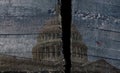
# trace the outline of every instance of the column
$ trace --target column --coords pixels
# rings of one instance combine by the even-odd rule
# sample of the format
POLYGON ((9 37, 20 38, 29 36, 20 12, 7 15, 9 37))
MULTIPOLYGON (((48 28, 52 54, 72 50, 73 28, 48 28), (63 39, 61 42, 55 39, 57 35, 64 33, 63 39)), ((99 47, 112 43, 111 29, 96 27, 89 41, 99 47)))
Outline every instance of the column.
POLYGON ((61 38, 60 37, 59 33, 55 33, 57 34, 57 38, 61 38))
POLYGON ((50 38, 51 34, 50 32, 49 35, 49 41, 51 38, 51 36, 50 38))
POLYGON ((48 58, 47 57, 46 50, 46 46, 44 46, 44 59, 48 58))
POLYGON ((52 39, 52 35, 54 34, 50 33, 50 41, 52 39))
POLYGON ((44 40, 46 40, 46 33, 44 33, 44 40))
POLYGON ((76 41, 78 37, 77 34, 76 32, 76 34, 76 41))
POLYGON ((81 55, 81 48, 79 46, 79 58, 81 55))
POLYGON ((60 55, 60 51, 61 47, 57 45, 57 46, 56 50, 57 48, 56 55, 58 58, 60 55))
POLYGON ((80 57, 81 59, 82 52, 82 48, 80 46, 80 57))
POLYGON ((42 32, 42 40, 44 40, 44 34, 42 32))
POLYGON ((46 59, 48 59, 48 48, 46 46, 46 59))
POLYGON ((74 41, 74 32, 73 34, 73 38, 72 38, 74 41))
POLYGON ((76 39, 76 34, 74 35, 75 37, 75 41, 76 39))
POLYGON ((81 59, 82 52, 81 48, 82 49, 80 46, 80 57, 81 59))
POLYGON ((48 36, 46 32, 45 37, 45 39, 46 41, 48 36))
POLYGON ((54 32, 52 37, 53 37, 54 40, 55 38, 55 34, 54 32))
POLYGON ((42 35, 42 42, 44 39, 43 33, 42 32, 41 37, 42 35))
POLYGON ((76 37, 76 41, 77 39, 77 34, 75 35, 76 37))
POLYGON ((72 35, 72 39, 74 40, 74 32, 72 35))
POLYGON ((42 38, 41 33, 39 37, 40 37, 40 40, 42 40, 42 38))
POLYGON ((76 48, 72 47, 73 53, 72 51, 72 55, 74 58, 75 49, 76 48))
POLYGON ((40 60, 40 52, 38 48, 37 55, 38 60, 40 60))
POLYGON ((44 53, 44 49, 45 48, 41 47, 41 59, 43 59, 44 53))
MULTIPOLYGON (((41 55, 42 57, 42 50, 39 51, 40 59, 41 60, 42 59, 41 55)), ((40 49, 42 49, 41 46, 40 49)))
POLYGON ((56 59, 57 55, 57 51, 56 47, 58 46, 55 45, 54 47, 55 51, 54 49, 55 56, 54 56, 56 59))
POLYGON ((83 58, 83 48, 81 48, 81 58, 83 58))
POLYGON ((83 47, 83 57, 85 60, 85 49, 83 47))
POLYGON ((75 46, 75 58, 77 55, 77 48, 75 46))
POLYGON ((37 62, 38 60, 38 55, 39 51, 38 53, 38 47, 37 50, 35 52, 36 55, 35 55, 37 62))
POLYGON ((46 47, 47 51, 47 58, 49 58, 49 47, 46 47))
MULTIPOLYGON (((73 52, 72 47, 73 46, 70 47, 71 57, 72 57, 73 52)), ((71 43, 71 45, 72 45, 72 44, 71 43)))
POLYGON ((73 49, 72 55, 74 58, 75 54, 75 49, 72 45, 72 51, 73 49))
POLYGON ((45 41, 45 33, 43 33, 43 37, 45 41))
POLYGON ((54 59, 55 57, 55 46, 51 49, 53 50, 53 55, 52 53, 54 59))
POLYGON ((47 51, 48 55, 48 58, 50 58, 50 47, 49 46, 47 47, 48 53, 47 51))
POLYGON ((77 45, 76 50, 76 56, 79 57, 78 52, 79 54, 79 49, 77 45))
POLYGON ((52 48, 53 47, 49 46, 50 56, 51 59, 52 57, 52 48))

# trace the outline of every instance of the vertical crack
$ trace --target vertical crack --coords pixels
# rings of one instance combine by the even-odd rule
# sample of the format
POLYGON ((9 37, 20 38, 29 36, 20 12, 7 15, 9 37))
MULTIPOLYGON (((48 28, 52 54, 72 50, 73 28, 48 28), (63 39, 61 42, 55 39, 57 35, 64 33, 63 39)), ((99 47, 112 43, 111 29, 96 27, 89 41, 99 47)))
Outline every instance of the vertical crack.
POLYGON ((65 62, 65 73, 70 73, 71 69, 71 58, 70 45, 70 36, 71 34, 70 33, 71 29, 70 31, 71 25, 71 0, 61 0, 61 10, 62 24, 62 35, 63 47, 63 51, 65 62))

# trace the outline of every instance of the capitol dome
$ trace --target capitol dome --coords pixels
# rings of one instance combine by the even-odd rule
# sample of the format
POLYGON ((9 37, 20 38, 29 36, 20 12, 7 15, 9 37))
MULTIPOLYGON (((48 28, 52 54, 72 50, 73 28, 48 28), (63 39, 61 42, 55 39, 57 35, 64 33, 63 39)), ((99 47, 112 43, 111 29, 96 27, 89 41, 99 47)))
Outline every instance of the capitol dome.
POLYGON ((83 64, 87 62, 88 61, 87 54, 87 46, 83 43, 81 34, 80 33, 77 29, 75 25, 73 23, 71 26, 71 60, 74 64, 74 62, 79 62, 77 63, 83 64))
MULTIPOLYGON (((62 49, 63 51, 62 44, 62 28, 61 21, 60 10, 60 6, 58 3, 57 7, 56 12, 57 10, 56 15, 56 16, 46 21, 44 25, 41 29, 39 33, 39 35, 37 39, 37 43, 36 46, 34 46, 32 50, 33 60, 38 61, 46 61, 44 60, 51 61, 59 61, 63 60, 63 56, 62 49)), ((87 49, 86 45, 82 42, 82 37, 74 24, 72 24, 71 27, 71 58, 72 62, 78 62, 83 64, 84 63, 87 61, 87 49)))
POLYGON ((52 60, 54 61, 62 59, 63 55, 62 57, 62 39, 61 41, 62 34, 61 23, 60 25, 59 21, 57 17, 54 17, 54 18, 47 21, 46 22, 40 31, 39 35, 37 39, 37 44, 32 50, 33 55, 33 59, 38 61, 45 60, 50 60, 48 61, 52 60))
MULTIPOLYGON (((47 20, 44 25, 41 29, 39 35, 37 39, 37 45, 34 47, 33 47, 32 51, 33 55, 33 59, 38 61, 45 60, 50 60, 48 61, 52 60, 50 61, 54 60, 54 61, 58 60, 63 59, 62 48, 62 27, 60 21, 59 22, 58 17, 54 17, 54 18, 47 20)), ((82 37, 74 24, 72 24, 71 27, 71 54, 72 54, 71 56, 72 60, 80 62, 80 61, 85 62, 87 61, 87 48, 83 42, 82 41, 82 37)))

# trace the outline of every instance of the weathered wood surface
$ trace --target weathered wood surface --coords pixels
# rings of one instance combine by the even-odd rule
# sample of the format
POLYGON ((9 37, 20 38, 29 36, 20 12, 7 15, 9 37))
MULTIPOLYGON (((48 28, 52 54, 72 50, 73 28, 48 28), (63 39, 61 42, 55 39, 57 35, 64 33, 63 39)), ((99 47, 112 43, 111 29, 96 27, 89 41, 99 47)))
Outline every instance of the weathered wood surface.
POLYGON ((75 23, 78 28, 84 40, 84 41, 88 47, 88 52, 89 60, 94 60, 102 58, 104 58, 110 62, 111 63, 115 65, 120 68, 120 50, 120 18, 120 1, 118 0, 73 0, 73 23, 75 23))
MULTIPOLYGON (((0 71, 22 71, 26 70, 33 71, 39 71, 37 72, 44 70, 52 71, 57 70, 55 71, 60 71, 64 70, 62 68, 64 63, 57 61, 50 61, 46 60, 42 61, 34 61, 32 55, 32 48, 37 44, 37 40, 38 34, 40 37, 40 34, 39 34, 42 27, 46 21, 54 16, 55 16, 55 7, 57 0, 0 0, 0 65, 1 63, 0 71)), ((35 53, 38 52, 37 50, 35 53)), ((53 21, 52 25, 54 23, 53 21)), ((39 58, 39 55, 38 56, 39 58)))
POLYGON ((14 55, 24 57, 31 57, 32 55, 31 51, 33 47, 36 43, 36 39, 42 26, 43 26, 45 21, 51 17, 54 16, 55 9, 54 8, 57 1, 55 0, 0 0, 0 53, 5 54, 14 55))

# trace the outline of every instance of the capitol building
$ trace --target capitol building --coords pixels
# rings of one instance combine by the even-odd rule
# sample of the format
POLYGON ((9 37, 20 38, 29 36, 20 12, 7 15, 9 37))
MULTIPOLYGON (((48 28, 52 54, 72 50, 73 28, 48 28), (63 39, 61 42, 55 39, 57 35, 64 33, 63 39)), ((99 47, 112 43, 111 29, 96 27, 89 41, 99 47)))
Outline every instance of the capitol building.
MULTIPOLYGON (((22 58, 13 56, 1 55, 0 56, 0 72, 3 73, 64 73, 64 64, 65 64, 63 55, 62 50, 62 39, 61 41, 62 33, 61 24, 60 20, 58 16, 52 18, 48 20, 47 20, 43 27, 41 29, 37 38, 37 43, 32 49, 32 58, 22 58)), ((120 70, 113 66, 103 59, 98 60, 94 62, 90 62, 88 61, 87 50, 88 49, 86 45, 83 43, 82 38, 82 37, 74 24, 72 24, 71 27, 71 59, 72 65, 71 72, 74 73, 119 73, 120 71, 120 70)))
MULTIPOLYGON (((37 43, 32 49, 32 58, 24 58, 13 56, 4 55, 0 55, 0 73, 64 73, 65 68, 64 67, 65 63, 64 58, 62 51, 63 51, 62 44, 62 31, 61 18, 59 14, 59 9, 57 10, 58 14, 52 18, 51 18, 45 22, 43 27, 41 28, 39 32, 39 36, 37 38, 37 43)), ((72 65, 71 69, 71 73, 120 73, 120 70, 110 64, 105 60, 103 59, 97 60, 93 62, 89 62, 87 53, 88 49, 88 48, 85 44, 82 39, 82 37, 80 33, 77 29, 75 25, 76 24, 71 24, 71 60, 72 65)))

